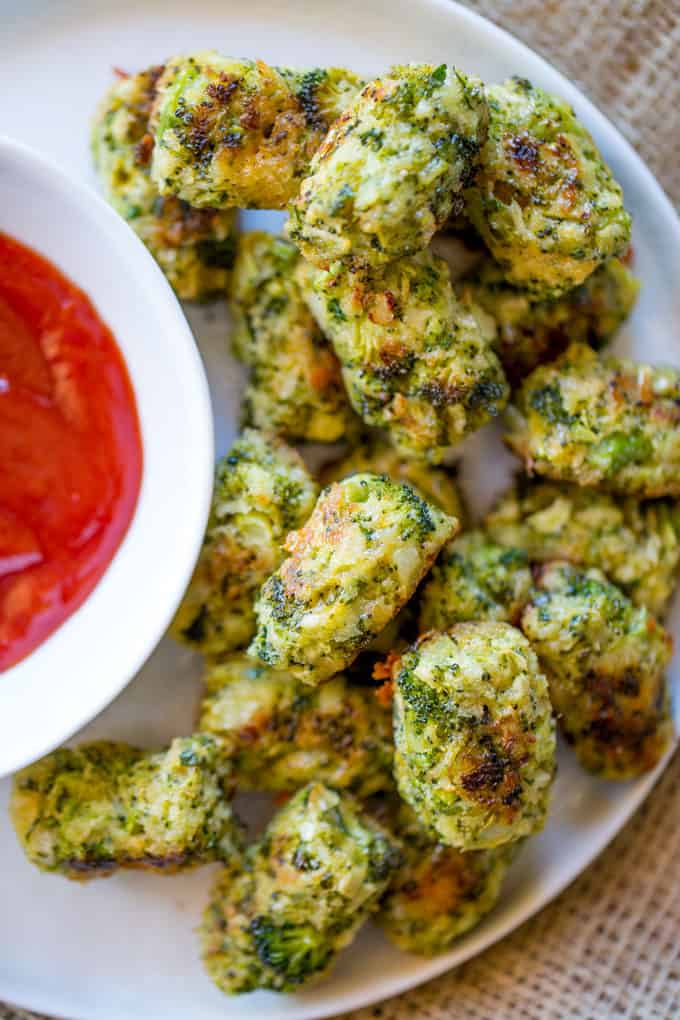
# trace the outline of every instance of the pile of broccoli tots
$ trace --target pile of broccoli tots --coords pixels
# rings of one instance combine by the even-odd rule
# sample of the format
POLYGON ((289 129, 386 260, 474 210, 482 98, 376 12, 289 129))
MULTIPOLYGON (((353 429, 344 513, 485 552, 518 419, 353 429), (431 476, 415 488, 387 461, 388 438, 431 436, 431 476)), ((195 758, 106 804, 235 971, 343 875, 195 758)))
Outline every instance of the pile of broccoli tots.
POLYGON ((631 224, 618 183, 568 104, 519 77, 491 87, 450 65, 404 64, 367 83, 345 68, 291 69, 205 51, 117 80, 99 106, 92 135, 95 165, 106 197, 147 245, 180 298, 230 300, 233 354, 249 369, 239 438, 217 466, 211 515, 194 575, 172 626, 174 636, 205 656, 205 689, 194 733, 155 753, 107 742, 59 750, 16 776, 11 812, 25 854, 38 867, 82 880, 132 866, 165 873, 210 861, 222 862, 200 930, 201 950, 209 976, 223 992, 292 991, 325 972, 370 916, 403 951, 441 954, 492 909, 521 844, 545 825, 554 777, 557 728, 587 772, 611 780, 627 780, 655 767, 673 741, 666 673, 673 645, 662 623, 680 571, 680 371, 600 354, 634 306, 639 286, 629 268, 631 224), (483 520, 471 523, 450 462, 455 444, 502 414, 507 444, 523 463, 515 481, 483 520), (279 807, 262 836, 249 844, 231 803, 235 791, 272 791, 279 807), (236 231, 236 208, 287 209, 285 236, 236 231), (465 237, 471 255, 463 276, 434 253, 429 242, 443 231, 465 237), (309 443, 334 444, 315 478, 297 448, 309 443))

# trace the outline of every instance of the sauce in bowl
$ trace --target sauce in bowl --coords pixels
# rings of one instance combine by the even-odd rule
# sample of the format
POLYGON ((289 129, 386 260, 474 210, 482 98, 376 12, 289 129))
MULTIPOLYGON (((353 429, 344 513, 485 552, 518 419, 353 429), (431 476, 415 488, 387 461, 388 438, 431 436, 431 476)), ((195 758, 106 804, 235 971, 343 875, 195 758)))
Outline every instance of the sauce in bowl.
POLYGON ((82 604, 108 567, 133 517, 141 483, 143 454, 136 404, 125 363, 113 337, 88 298, 47 259, 0 232, 0 672, 9 668, 32 652, 82 604))

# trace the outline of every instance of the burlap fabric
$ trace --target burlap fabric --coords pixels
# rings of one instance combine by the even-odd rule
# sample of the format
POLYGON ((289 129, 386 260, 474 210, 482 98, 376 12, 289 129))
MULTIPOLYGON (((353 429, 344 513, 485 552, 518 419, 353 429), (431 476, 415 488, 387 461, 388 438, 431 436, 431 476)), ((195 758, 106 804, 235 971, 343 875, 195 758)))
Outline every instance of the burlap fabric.
MULTIPOLYGON (((611 846, 562 896, 502 942, 452 973, 393 1000, 346 1015, 343 1020, 620 1020, 680 1020, 680 795, 680 757, 678 753, 648 800, 611 846)), ((468 5, 517 35, 563 70, 611 117, 651 167, 677 207, 680 200, 680 0, 478 0, 468 5)), ((0 1004, 0 1020, 33 1020, 32 1015, 0 1004)))

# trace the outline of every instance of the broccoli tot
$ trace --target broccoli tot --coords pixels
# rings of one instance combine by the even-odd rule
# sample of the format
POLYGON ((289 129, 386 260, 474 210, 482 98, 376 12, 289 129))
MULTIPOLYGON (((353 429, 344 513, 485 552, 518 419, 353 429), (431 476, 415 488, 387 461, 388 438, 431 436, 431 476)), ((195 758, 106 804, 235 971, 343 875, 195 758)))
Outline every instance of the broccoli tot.
POLYGON ((206 681, 208 693, 203 702, 198 728, 215 736, 232 764, 237 782, 243 788, 280 791, 294 790, 315 779, 339 788, 350 789, 359 796, 365 797, 390 787, 393 755, 391 711, 379 703, 372 688, 351 686, 343 675, 338 675, 316 689, 300 684, 287 674, 262 667, 244 655, 232 655, 210 669, 206 681))
POLYGON ((457 521, 425 501, 412 488, 378 475, 367 473, 355 475, 324 489, 306 526, 286 538, 288 557, 262 587, 256 606, 258 629, 248 651, 270 667, 288 671, 295 678, 315 685, 347 667, 389 623, 411 596, 445 541, 457 531, 457 521))
POLYGON ((75 880, 108 875, 117 868, 143 868, 164 873, 207 861, 229 859, 240 847, 240 830, 229 807, 231 781, 229 767, 212 736, 199 734, 185 738, 177 738, 162 752, 144 752, 128 745, 100 742, 56 751, 15 775, 10 811, 14 826, 27 858, 44 871, 57 871, 75 880))
POLYGON ((459 623, 446 633, 425 635, 393 663, 395 744, 395 774, 399 791, 425 826, 437 833, 442 842, 462 850, 485 850, 516 841, 540 830, 545 822, 555 766, 555 734, 547 683, 528 641, 519 631, 504 622, 459 623))
POLYGON ((233 207, 282 209, 297 192, 312 155, 321 142, 329 126, 362 85, 360 79, 346 70, 283 71, 260 61, 227 57, 210 50, 176 57, 168 62, 158 84, 152 119, 155 141, 151 170, 152 177, 161 194, 174 194, 197 207, 233 207))
POLYGON ((518 77, 486 89, 489 111, 488 138, 480 153, 481 166, 473 185, 466 194, 466 211, 510 282, 529 289, 539 298, 553 298, 583 282, 598 266, 611 257, 623 255, 630 242, 631 220, 623 205, 623 194, 586 129, 582 126, 567 103, 518 77))
POLYGON ((639 282, 620 259, 612 258, 588 277, 584 283, 561 296, 550 300, 536 300, 529 290, 507 282, 501 267, 489 258, 459 285, 460 292, 475 302, 496 320, 497 328, 496 348, 507 375, 512 381, 519 381, 540 364, 556 357, 572 342, 587 343, 596 350, 604 347, 631 313, 639 293, 639 282))
POLYGON ((290 237, 298 244, 304 257, 322 267, 340 259, 353 269, 380 265, 423 250, 451 213, 456 196, 471 179, 486 131, 487 112, 482 83, 447 65, 413 64, 393 67, 388 76, 369 83, 340 116, 313 157, 297 198, 292 203, 288 228, 290 237))
POLYGON ((680 495, 680 371, 670 367, 657 367, 615 358, 600 358, 587 346, 573 343, 557 361, 535 370, 516 392, 508 412, 509 431, 506 440, 511 449, 524 460, 531 471, 555 480, 569 481, 643 498, 680 495))
POLYGON ((295 277, 295 267, 300 255, 291 243, 264 232, 253 232, 240 236, 234 270, 231 304, 234 321, 232 343, 235 353, 251 368, 251 378, 244 397, 245 416, 249 423, 292 440, 330 442, 338 441, 354 430, 358 421, 351 409, 342 381, 339 362, 303 301, 295 277))
POLYGON ((640 502, 631 497, 621 499, 606 493, 573 485, 521 478, 486 518, 484 526, 490 537, 502 545, 520 547, 534 563, 560 559, 600 569, 625 592, 635 605, 645 606, 656 615, 663 614, 672 595, 680 569, 680 502, 667 499, 640 502))
POLYGON ((635 608, 625 595, 596 569, 585 570, 557 561, 542 568, 531 603, 524 611, 521 622, 522 629, 533 645, 549 677, 551 697, 563 731, 584 769, 609 779, 629 779, 654 767, 671 743, 672 731, 665 671, 672 653, 672 639, 645 608, 635 608))
POLYGON ((401 858, 395 841, 349 797, 319 783, 311 783, 298 792, 273 819, 261 841, 248 849, 242 866, 227 867, 216 882, 201 932, 204 962, 211 978, 222 991, 232 994, 263 988, 289 992, 328 970, 340 950, 350 942, 377 904, 401 858))
POLYGON ((420 631, 445 630, 459 622, 481 620, 495 620, 516 623, 528 598, 532 581, 526 552, 521 549, 497 544, 482 531, 476 530, 461 535, 444 548, 430 576, 424 584, 420 600, 420 631))
POLYGON ((326 68, 301 68, 279 67, 277 69, 285 80, 304 112, 308 128, 319 133, 315 146, 319 145, 329 128, 354 99, 365 85, 365 81, 353 72, 343 68, 334 67, 326 68))
POLYGON ((344 457, 325 467, 321 478, 325 485, 357 473, 368 472, 389 476, 392 480, 408 484, 419 492, 424 498, 461 522, 466 517, 462 499, 456 480, 455 469, 432 466, 422 461, 404 458, 386 441, 375 437, 366 437, 344 457))
POLYGON ((110 88, 98 107, 92 130, 92 150, 95 166, 105 198, 129 224, 153 255, 181 300, 203 300, 224 291, 229 279, 235 248, 235 214, 232 210, 194 209, 174 196, 162 197, 150 176, 150 164, 153 140, 149 130, 149 117, 162 67, 153 67, 142 72, 121 78, 110 88))
POLYGON ((436 841, 420 822, 412 810, 403 801, 392 807, 393 823, 390 827, 401 841, 403 860, 381 901, 380 909, 375 919, 392 943, 404 951, 430 956, 447 951, 455 940, 478 924, 497 902, 507 871, 514 857, 516 844, 488 850, 464 852, 436 841))
POLYGON ((446 262, 428 251, 396 262, 372 276, 352 273, 337 265, 327 272, 302 263, 299 271, 304 297, 325 335, 329 337, 342 364, 345 383, 353 407, 367 425, 383 428, 401 455, 437 461, 448 448, 501 412, 509 396, 506 379, 493 346, 496 331, 492 319, 476 306, 456 300, 446 262))
POLYGON ((211 511, 202 550, 190 584, 173 622, 172 629, 174 636, 211 657, 246 646, 255 631, 254 598, 261 584, 283 559, 285 534, 304 523, 313 508, 317 489, 298 454, 277 438, 247 428, 233 445, 229 454, 218 462, 211 511))

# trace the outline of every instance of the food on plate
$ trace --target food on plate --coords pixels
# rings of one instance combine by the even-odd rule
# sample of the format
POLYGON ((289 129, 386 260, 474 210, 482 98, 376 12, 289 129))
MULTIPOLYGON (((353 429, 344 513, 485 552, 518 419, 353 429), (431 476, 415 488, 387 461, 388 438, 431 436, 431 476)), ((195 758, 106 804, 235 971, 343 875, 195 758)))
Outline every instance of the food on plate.
POLYGON ((305 683, 318 684, 348 666, 390 622, 412 595, 442 546, 457 531, 458 521, 424 500, 412 487, 379 475, 362 472, 324 489, 308 522, 301 529, 288 535, 285 546, 288 557, 264 584, 256 602, 257 632, 250 646, 249 652, 273 668, 284 670, 305 683))
POLYGON ((446 513, 462 522, 465 516, 462 498, 457 484, 455 468, 443 466, 436 467, 421 461, 400 456, 399 452, 384 439, 376 436, 366 436, 344 456, 325 467, 322 473, 322 482, 326 484, 343 479, 353 474, 364 472, 386 475, 395 481, 407 483, 414 488, 427 500, 436 505, 446 513))
POLYGON ((232 337, 233 351, 250 367, 250 380, 244 396, 245 417, 248 423, 292 440, 330 442, 341 440, 356 427, 358 420, 351 409, 342 381, 340 364, 303 300, 294 274, 299 255, 294 244, 270 234, 257 231, 239 236, 231 294, 231 309, 234 322, 232 337))
POLYGON ((553 298, 580 284, 607 259, 624 254, 630 242, 631 220, 623 205, 623 194, 591 137, 567 103, 531 84, 526 78, 514 77, 502 84, 486 87, 489 112, 488 137, 480 152, 480 167, 472 187, 466 192, 466 212, 510 282, 531 290, 538 298, 553 298))
POLYGON ((417 635, 417 617, 415 609, 416 597, 406 604, 390 622, 370 643, 362 654, 355 660, 350 669, 350 676, 354 683, 355 672, 366 671, 366 676, 361 678, 359 682, 374 682, 378 679, 373 674, 373 667, 391 652, 402 651, 417 635))
POLYGON ((491 258, 485 258, 458 286, 459 293, 474 302, 494 318, 497 326, 496 348, 507 375, 512 381, 519 381, 540 364, 556 357, 572 342, 584 342, 596 349, 604 347, 631 313, 639 293, 639 283, 624 262, 616 258, 609 259, 580 285, 556 298, 537 300, 529 290, 508 282, 502 267, 491 258))
POLYGON ((364 83, 350 71, 338 68, 283 71, 258 60, 230 57, 208 50, 169 59, 159 80, 151 120, 154 141, 150 175, 162 195, 175 195, 193 206, 223 209, 233 207, 283 209, 297 192, 313 155, 332 123, 364 83))
POLYGON ((509 430, 505 438, 511 449, 524 460, 529 471, 556 480, 568 481, 644 498, 680 495, 680 370, 669 367, 658 367, 611 357, 600 357, 587 345, 573 344, 554 363, 537 368, 515 393, 508 414, 509 430))
POLYGON ((298 453, 276 437, 247 428, 217 465, 212 505, 203 546, 190 584, 173 622, 172 628, 174 636, 211 657, 246 646, 255 631, 254 598, 261 584, 278 566, 284 557, 284 540, 288 532, 302 525, 312 511, 318 490, 298 453))
POLYGON ((473 530, 459 536, 445 546, 429 577, 424 583, 420 597, 420 631, 445 630, 460 622, 480 620, 494 620, 516 623, 528 598, 532 581, 527 554, 520 548, 498 544, 481 530, 473 530))
POLYGON ((102 741, 56 751, 15 775, 9 813, 27 859, 44 871, 58 871, 72 879, 82 880, 109 875, 118 868, 143 868, 165 874, 208 861, 229 859, 240 850, 241 834, 229 803, 231 795, 230 767, 212 736, 200 734, 175 738, 167 749, 159 752, 142 751, 127 744, 102 741))
POLYGON ((531 602, 522 615, 521 624, 548 675, 551 697, 562 729, 582 765, 591 772, 610 779, 629 779, 653 768, 671 744, 672 729, 669 712, 669 694, 665 674, 672 652, 672 639, 645 607, 637 607, 597 569, 585 570, 562 561, 545 565, 539 573, 531 602))
MULTIPOLYGON (((399 64, 368 83, 344 68, 293 68, 202 50, 118 79, 99 104, 91 146, 104 194, 153 254, 181 299, 229 296, 233 350, 250 374, 243 393, 243 432, 218 464, 204 545, 171 632, 205 657, 198 732, 156 752, 104 741, 56 751, 15 776, 10 811, 21 845, 36 866, 80 880, 128 867, 170 872, 208 861, 221 864, 201 926, 201 951, 208 975, 222 992, 294 991, 325 974, 371 915, 399 949, 427 956, 445 952, 494 908, 519 847, 546 824, 555 772, 557 723, 585 769, 602 779, 629 779, 653 769, 673 742, 667 670, 673 642, 660 623, 680 574, 680 370, 598 355, 633 310, 640 286, 629 268, 631 223, 620 187, 570 105, 518 76, 490 87, 446 64, 399 64), (507 442, 526 468, 477 528, 458 535, 465 512, 449 450, 501 414, 507 405, 507 442), (276 794, 277 813, 250 847, 230 806, 235 790, 276 794), (236 208, 288 210, 287 239, 257 230, 236 237, 236 208), (346 443, 320 471, 321 490, 291 443, 346 443)), ((86 472, 83 502, 128 483, 117 543, 133 511, 142 464, 137 425, 126 418, 131 467, 127 476, 40 423, 44 399, 52 400, 48 363, 10 299, 19 274, 31 280, 30 252, 0 234, 0 348, 12 370, 5 395, 0 365, 0 477, 35 475, 31 449, 54 449, 58 469, 86 472), (36 414, 25 450, 1 417, 26 389, 36 414)), ((2 491, 0 547, 0 668, 17 660, 61 621, 21 624, 22 586, 35 573, 42 598, 45 547, 34 520, 6 500, 2 491)))
POLYGON ((448 448, 501 412, 510 394, 503 370, 493 348, 495 329, 492 319, 476 306, 459 302, 454 293, 447 263, 427 250, 417 255, 399 260, 372 275, 353 273, 338 264, 327 271, 301 263, 299 276, 306 301, 325 335, 329 337, 342 364, 345 384, 353 407, 368 425, 383 428, 401 455, 437 461, 448 448))
POLYGON ((0 231, 0 672, 8 670, 35 650, 83 604, 103 576, 121 544, 134 515, 142 479, 143 450, 135 397, 124 360, 114 337, 85 293, 41 255, 0 231))
POLYGON ((214 736, 231 762, 238 788, 279 791, 296 790, 314 779, 365 797, 392 786, 393 745, 391 710, 379 701, 371 687, 352 686, 341 673, 315 689, 286 674, 263 667, 244 654, 235 654, 210 667, 206 677, 207 692, 201 707, 199 729, 214 736))
POLYGON ((464 852, 436 840, 404 802, 394 797, 387 809, 390 828, 400 839, 403 859, 382 899, 375 921, 392 943, 404 951, 430 956, 446 952, 459 937, 477 925, 496 904, 508 869, 515 856, 516 843, 488 850, 464 852))
POLYGON ((277 69, 298 101, 304 112, 308 127, 319 132, 321 140, 331 125, 360 91, 366 83, 361 77, 346 68, 334 67, 294 67, 278 66, 277 69))
POLYGON ((457 624, 447 632, 426 634, 391 665, 394 684, 395 774, 400 794, 427 828, 437 833, 442 842, 462 850, 486 850, 516 841, 541 830, 545 824, 555 767, 555 730, 547 683, 528 640, 514 627, 502 622, 471 622, 457 624))
POLYGON ((247 850, 243 862, 230 863, 217 878, 205 916, 201 934, 204 963, 211 978, 222 991, 232 994, 263 988, 289 992, 328 971, 341 949, 350 943, 362 924, 374 910, 400 860, 398 845, 351 797, 318 783, 311 783, 296 793, 274 817, 261 840, 247 850))
POLYGON ((645 606, 655 615, 664 614, 680 573, 680 502, 669 499, 639 501, 631 497, 621 498, 605 492, 563 483, 555 483, 521 477, 501 499, 484 521, 484 528, 491 538, 503 545, 522 548, 533 563, 561 559, 602 570, 637 606, 645 606))
POLYGON ((203 300, 225 291, 234 257, 236 224, 234 210, 196 209, 174 196, 161 196, 150 175, 153 140, 149 127, 149 119, 158 81, 163 72, 163 66, 155 66, 136 74, 122 76, 113 84, 99 104, 92 127, 91 146, 95 166, 105 198, 128 223, 148 248, 181 300, 203 300))
POLYGON ((378 266, 425 249, 435 232, 447 221, 457 196, 470 181, 476 167, 480 146, 486 138, 487 111, 482 82, 448 65, 410 64, 393 67, 387 75, 370 82, 348 105, 312 157, 308 173, 290 207, 289 236, 297 243, 304 257, 323 268, 340 259, 352 268, 378 266))

